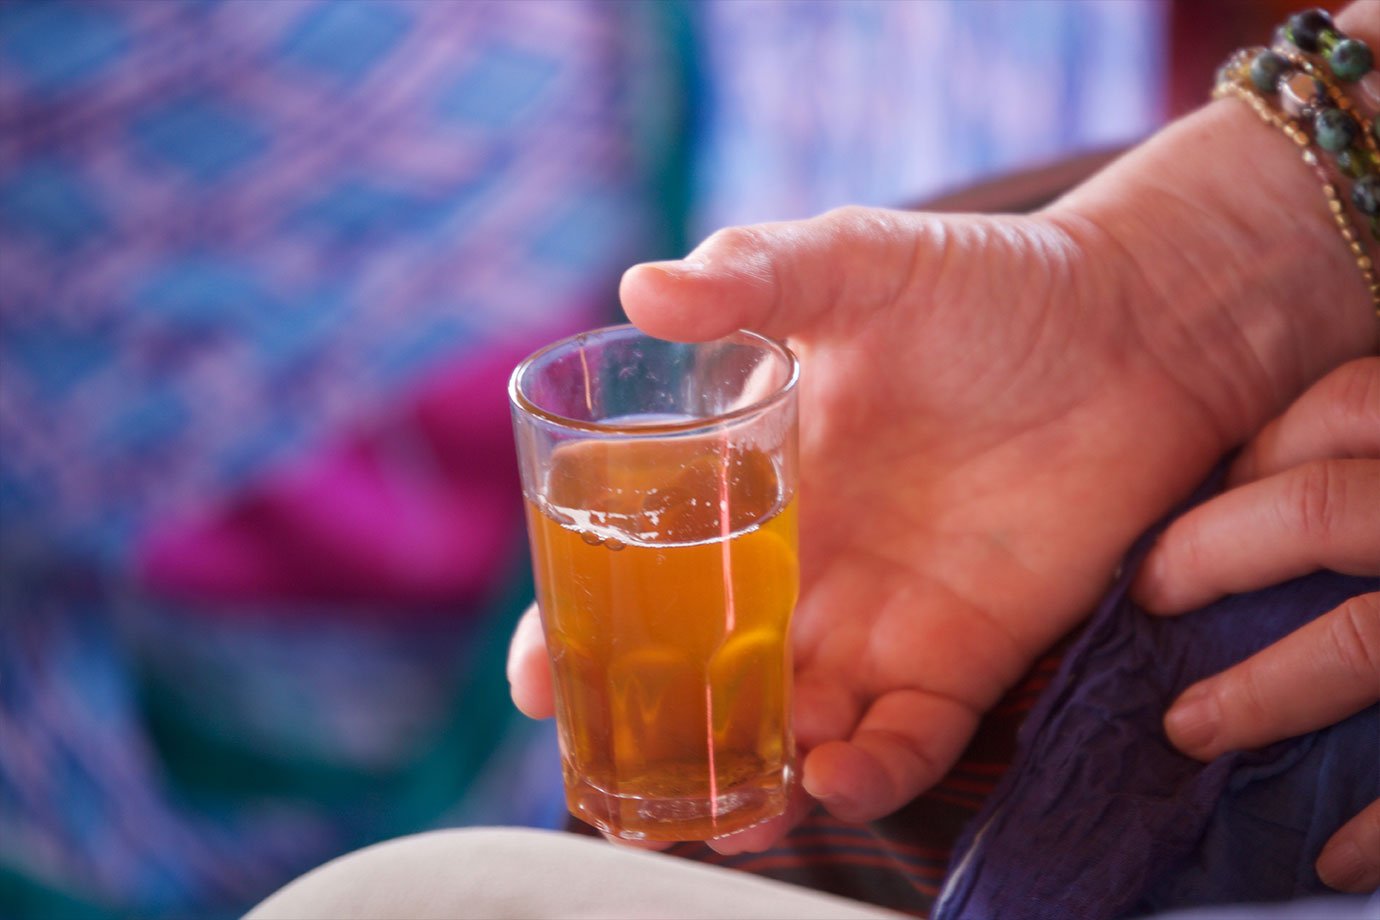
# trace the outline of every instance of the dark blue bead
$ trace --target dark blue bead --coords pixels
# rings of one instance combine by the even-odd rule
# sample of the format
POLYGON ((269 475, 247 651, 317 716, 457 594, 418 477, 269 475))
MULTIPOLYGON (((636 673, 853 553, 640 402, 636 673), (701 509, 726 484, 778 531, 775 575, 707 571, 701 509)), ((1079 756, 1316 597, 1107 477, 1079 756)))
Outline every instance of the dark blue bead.
POLYGON ((1352 201, 1361 212, 1369 216, 1380 214, 1380 177, 1369 175, 1356 180, 1352 190, 1352 201))
POLYGON ((1316 140, 1319 146, 1332 153, 1339 153, 1350 147, 1359 135, 1359 127, 1354 119, 1348 113, 1336 108, 1324 108, 1314 116, 1314 131, 1316 140))
POLYGON ((1365 43, 1355 39, 1348 38, 1342 40, 1330 54, 1328 60, 1333 73, 1340 79, 1350 82, 1358 80, 1371 70, 1374 62, 1372 52, 1365 43))
POLYGON ((1331 18, 1325 10, 1315 8, 1297 13, 1289 18, 1287 26, 1287 33, 1291 41, 1301 50, 1308 53, 1316 53, 1321 49, 1322 32, 1336 30, 1331 18))
POLYGON ((1261 93, 1272 94, 1277 91, 1280 78, 1291 66, 1289 61, 1281 55, 1273 51, 1266 50, 1257 54, 1252 61, 1250 67, 1250 76, 1253 83, 1261 93))

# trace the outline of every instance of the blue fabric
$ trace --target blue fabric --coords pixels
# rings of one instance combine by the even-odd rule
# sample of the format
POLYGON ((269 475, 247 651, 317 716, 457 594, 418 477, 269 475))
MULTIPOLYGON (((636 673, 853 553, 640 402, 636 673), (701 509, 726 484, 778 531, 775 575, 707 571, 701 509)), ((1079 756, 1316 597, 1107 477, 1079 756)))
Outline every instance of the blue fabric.
POLYGON ((1141 916, 1194 906, 1298 900, 1329 892, 1315 874, 1314 861, 1332 832, 1380 795, 1380 705, 1369 708, 1325 730, 1253 751, 1230 753, 1204 765, 1181 754, 1164 738, 1161 717, 1178 694, 1195 681, 1235 664, 1355 595, 1380 589, 1380 580, 1322 572, 1258 592, 1234 596, 1177 619, 1148 616, 1127 598, 1127 588, 1149 543, 1146 538, 1065 659, 1055 680, 1022 728, 1017 759, 957 848, 949 880, 934 913, 935 920, 1141 916))

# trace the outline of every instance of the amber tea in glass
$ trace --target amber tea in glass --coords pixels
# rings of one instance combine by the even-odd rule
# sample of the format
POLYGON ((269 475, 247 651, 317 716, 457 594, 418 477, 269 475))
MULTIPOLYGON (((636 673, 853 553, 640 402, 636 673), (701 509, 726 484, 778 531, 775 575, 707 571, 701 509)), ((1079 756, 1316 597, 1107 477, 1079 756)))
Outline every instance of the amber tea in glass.
POLYGON ((587 333, 543 349, 517 368, 510 386, 542 624, 551 661, 568 804, 573 814, 607 833, 629 839, 700 840, 752 826, 784 811, 792 777, 791 672, 788 632, 798 586, 795 485, 797 363, 785 346, 744 332, 711 343, 685 344, 656 340, 626 325, 587 333))

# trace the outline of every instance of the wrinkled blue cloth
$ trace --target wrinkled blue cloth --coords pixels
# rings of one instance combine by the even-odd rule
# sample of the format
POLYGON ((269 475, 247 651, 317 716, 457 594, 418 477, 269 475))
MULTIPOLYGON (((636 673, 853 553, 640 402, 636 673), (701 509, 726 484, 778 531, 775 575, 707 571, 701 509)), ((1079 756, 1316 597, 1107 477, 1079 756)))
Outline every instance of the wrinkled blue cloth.
POLYGON ((1171 701, 1190 684, 1237 663, 1355 595, 1380 589, 1380 579, 1321 572, 1258 592, 1233 596, 1180 618, 1149 617, 1127 598, 1127 588, 1150 543, 1147 537, 1128 560, 1125 571, 1066 656, 1057 676, 1023 726, 1013 766, 960 840, 933 920, 1105 918, 1148 915, 1197 906, 1298 900, 1328 893, 1313 868, 1316 857, 1334 830, 1380 796, 1380 705, 1369 708, 1327 729, 1252 751, 1227 754, 1205 765, 1178 753, 1164 736, 1160 722, 1171 701))

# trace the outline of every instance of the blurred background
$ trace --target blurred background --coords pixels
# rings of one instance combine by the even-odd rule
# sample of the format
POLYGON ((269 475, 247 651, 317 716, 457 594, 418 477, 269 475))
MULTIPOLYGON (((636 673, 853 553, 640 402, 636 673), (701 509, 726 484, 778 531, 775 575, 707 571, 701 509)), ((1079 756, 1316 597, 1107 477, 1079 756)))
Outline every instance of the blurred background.
POLYGON ((9 0, 0 4, 0 916, 234 916, 290 878, 340 853, 397 834, 474 822, 558 826, 564 813, 553 732, 512 710, 502 669, 508 633, 531 594, 504 384, 517 359, 555 336, 615 319, 617 277, 633 261, 676 256, 720 225, 801 217, 844 203, 907 206, 983 181, 1134 141, 1205 97, 1214 67, 1233 46, 1265 41, 1289 4, 1140 0, 597 2, 387 2, 383 0, 9 0))

